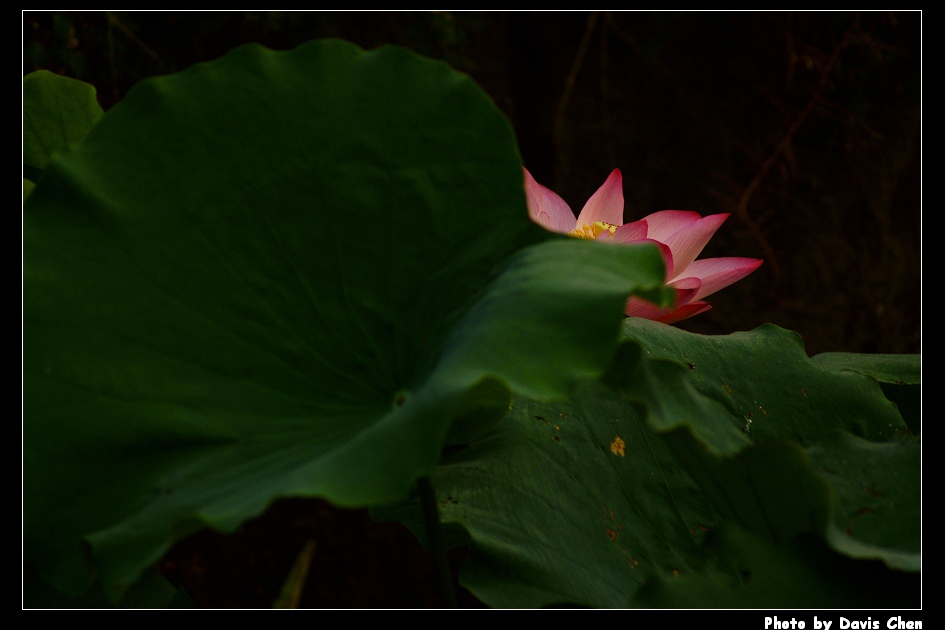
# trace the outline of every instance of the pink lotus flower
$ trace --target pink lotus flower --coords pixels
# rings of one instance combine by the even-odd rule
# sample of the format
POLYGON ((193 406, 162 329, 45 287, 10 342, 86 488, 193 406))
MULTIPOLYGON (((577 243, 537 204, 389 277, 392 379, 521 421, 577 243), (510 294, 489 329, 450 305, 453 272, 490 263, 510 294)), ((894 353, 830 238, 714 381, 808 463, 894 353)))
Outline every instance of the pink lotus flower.
POLYGON ((556 193, 536 182, 529 172, 525 170, 525 185, 530 217, 548 230, 580 238, 599 240, 611 243, 654 243, 661 248, 666 268, 666 284, 676 290, 676 302, 673 308, 662 308, 638 297, 630 297, 625 310, 628 315, 671 324, 709 310, 712 306, 702 299, 750 274, 763 263, 759 258, 725 257, 696 260, 708 241, 730 214, 717 214, 704 217, 693 211, 667 210, 657 212, 631 223, 623 224, 622 176, 619 169, 614 169, 603 185, 590 197, 576 219, 570 207, 556 193))

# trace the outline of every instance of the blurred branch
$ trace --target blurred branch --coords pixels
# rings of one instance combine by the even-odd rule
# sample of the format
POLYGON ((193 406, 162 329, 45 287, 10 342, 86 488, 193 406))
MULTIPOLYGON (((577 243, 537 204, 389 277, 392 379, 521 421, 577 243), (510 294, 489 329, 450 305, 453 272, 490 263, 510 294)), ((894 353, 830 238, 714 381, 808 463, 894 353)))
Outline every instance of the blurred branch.
POLYGON ((456 594, 452 582, 452 572, 447 548, 439 515, 434 488, 429 477, 421 477, 418 482, 426 534, 433 561, 437 585, 443 601, 443 605, 448 608, 457 608, 458 606, 456 594))
POLYGON ((592 12, 589 16, 585 26, 585 30, 572 66, 566 80, 564 90, 556 112, 553 131, 554 140, 558 155, 562 155, 561 148, 565 114, 575 85, 577 75, 582 64, 598 17, 598 12, 592 12))
POLYGON ((826 87, 831 73, 842 51, 847 45, 857 25, 855 20, 848 28, 824 65, 817 85, 806 106, 795 119, 773 151, 762 165, 742 194, 737 207, 737 214, 749 229, 763 251, 766 263, 770 264, 775 282, 772 286, 772 291, 780 276, 780 268, 774 251, 756 222, 749 216, 748 207, 751 198, 770 170, 784 154, 790 151, 793 137, 802 126, 813 111, 826 87))
POLYGON ((108 24, 107 32, 108 48, 108 54, 112 83, 113 95, 116 101, 119 97, 117 79, 117 72, 115 62, 114 42, 113 29, 116 28, 142 49, 145 53, 153 59, 163 68, 166 64, 162 58, 139 38, 112 12, 106 12, 108 24))

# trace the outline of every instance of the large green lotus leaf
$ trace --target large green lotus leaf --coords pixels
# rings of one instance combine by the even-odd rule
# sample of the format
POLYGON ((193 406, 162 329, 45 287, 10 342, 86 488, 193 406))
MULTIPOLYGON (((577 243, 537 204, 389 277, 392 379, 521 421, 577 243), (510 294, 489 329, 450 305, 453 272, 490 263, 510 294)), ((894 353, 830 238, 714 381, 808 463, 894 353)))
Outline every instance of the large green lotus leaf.
POLYGON ((322 496, 342 506, 362 506, 399 500, 438 461, 444 442, 471 440, 506 414, 510 390, 563 399, 576 381, 604 370, 616 347, 623 305, 629 293, 664 300, 662 257, 649 246, 615 247, 548 235, 527 218, 520 159, 507 121, 472 80, 446 66, 393 46, 366 52, 346 42, 326 40, 279 53, 251 44, 187 71, 142 82, 108 113, 75 150, 55 155, 24 206, 24 515, 26 557, 58 588, 78 594, 97 578, 114 599, 176 540, 205 525, 229 531, 282 495, 322 496))
POLYGON ((690 434, 678 431, 664 436, 721 515, 757 536, 776 544, 788 544, 799 536, 814 534, 823 537, 833 550, 853 558, 880 560, 892 570, 921 571, 921 486, 919 445, 909 437, 878 443, 856 437, 844 431, 834 430, 806 449, 794 442, 768 439, 750 445, 733 457, 716 457, 708 454, 690 434))
MULTIPOLYGON (((893 568, 918 570, 921 502, 918 483, 919 446, 896 408, 867 369, 824 369, 823 362, 808 359, 796 334, 768 324, 750 332, 718 337, 697 335, 639 320, 628 320, 623 329, 626 338, 635 340, 652 361, 638 362, 634 371, 608 377, 627 399, 647 403, 654 426, 664 433, 683 464, 688 467, 721 512, 750 531, 776 542, 785 542, 805 530, 826 536, 836 550, 858 557, 882 558, 893 568), (849 528, 849 510, 869 510, 866 527, 849 528), (738 431, 749 438, 754 448, 734 453, 729 448, 738 431), (661 403, 675 391, 676 406, 668 410, 661 403), (729 425, 722 422, 720 408, 728 410, 729 425), (856 472, 850 468, 853 462, 863 462, 856 472), (876 495, 879 483, 883 488, 881 497, 876 495)), ((917 355, 881 362, 887 378, 915 380, 917 355)), ((871 372, 878 373, 876 360, 864 359, 859 365, 872 364, 871 372)), ((845 364, 858 363, 847 356, 845 364)))
POLYGON ((26 75, 23 79, 23 152, 24 168, 30 178, 34 180, 45 167, 53 154, 84 139, 92 128, 97 124, 104 114, 97 100, 95 89, 92 85, 71 78, 58 75, 46 70, 39 70, 26 75))
MULTIPOLYGON (((660 575, 724 576, 725 588, 738 584, 737 557, 705 556, 699 545, 704 532, 729 522, 763 541, 765 554, 788 558, 797 540, 811 535, 828 545, 827 555, 884 561, 890 567, 917 570, 919 496, 917 447, 901 419, 872 378, 853 372, 827 373, 804 356, 797 335, 774 326, 712 338, 643 320, 627 320, 623 331, 626 339, 606 379, 615 390, 588 382, 575 394, 570 405, 535 403, 516 396, 512 415, 494 433, 445 460, 433 473, 444 521, 464 527, 473 551, 461 572, 463 583, 485 602, 500 607, 571 605, 614 607, 634 605, 637 588, 660 575), (861 528, 844 531, 850 516, 866 505, 871 512, 861 528), (836 461, 858 461, 859 470, 830 473, 836 461), (854 438, 852 430, 874 438, 854 438), (870 463, 870 451, 883 455, 870 463)), ((725 604, 749 608, 758 602, 797 601, 778 595, 780 581, 764 578, 742 594, 730 593, 725 604)), ((809 601, 848 605, 853 581, 822 592, 809 601)), ((802 575, 821 566, 794 559, 789 561, 802 575)), ((817 578, 827 583, 837 575, 831 570, 817 578)), ((736 556, 746 552, 742 545, 729 545, 736 556)), ((416 516, 387 514, 409 523, 416 516)))
MULTIPOLYGON (((653 414, 654 425, 663 430, 685 426, 713 452, 731 455, 748 442, 733 437, 739 433, 755 442, 771 438, 789 440, 807 447, 834 429, 843 429, 872 441, 885 441, 910 432, 894 404, 890 403, 875 379, 856 371, 827 369, 806 355, 800 335, 769 323, 751 331, 722 336, 699 335, 636 318, 627 318, 623 330, 623 338, 637 342, 651 361, 637 363, 640 373, 613 373, 610 379, 628 398, 647 402, 653 414), (676 405, 665 412, 659 405, 675 391, 676 405), (729 419, 727 423, 717 422, 723 416, 729 419)), ((899 369, 904 375, 913 374, 917 356, 909 355, 899 369)))
MULTIPOLYGON (((663 441, 647 425, 642 410, 624 403, 599 382, 588 381, 578 387, 569 402, 543 403, 517 395, 510 416, 494 431, 467 448, 451 453, 433 472, 441 518, 448 527, 459 525, 467 531, 472 553, 461 567, 460 582, 489 606, 508 608, 553 606, 628 607, 636 590, 655 571, 693 571, 700 563, 699 544, 716 521, 716 515, 685 468, 679 465, 663 441)), ((406 506, 374 511, 375 518, 402 521, 422 536, 415 503, 413 512, 406 506)))

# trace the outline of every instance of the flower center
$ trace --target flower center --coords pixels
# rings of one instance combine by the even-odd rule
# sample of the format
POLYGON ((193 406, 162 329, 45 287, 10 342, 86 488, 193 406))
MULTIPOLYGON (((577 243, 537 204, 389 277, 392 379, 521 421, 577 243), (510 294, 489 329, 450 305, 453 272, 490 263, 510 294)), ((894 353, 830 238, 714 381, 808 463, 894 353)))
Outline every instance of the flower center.
POLYGON ((606 231, 612 236, 618 226, 609 223, 601 222, 596 222, 592 225, 584 225, 568 232, 568 235, 573 237, 592 240, 602 233, 606 231))

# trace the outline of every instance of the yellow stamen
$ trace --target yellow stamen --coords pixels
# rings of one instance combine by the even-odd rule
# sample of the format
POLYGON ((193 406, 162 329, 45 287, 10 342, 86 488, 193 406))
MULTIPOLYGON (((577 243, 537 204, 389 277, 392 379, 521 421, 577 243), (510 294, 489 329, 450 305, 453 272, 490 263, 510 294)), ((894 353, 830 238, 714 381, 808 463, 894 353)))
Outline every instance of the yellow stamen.
POLYGON ((616 225, 604 222, 596 222, 592 225, 584 225, 569 232, 568 235, 573 237, 592 240, 602 233, 608 231, 611 238, 618 226, 616 225))

